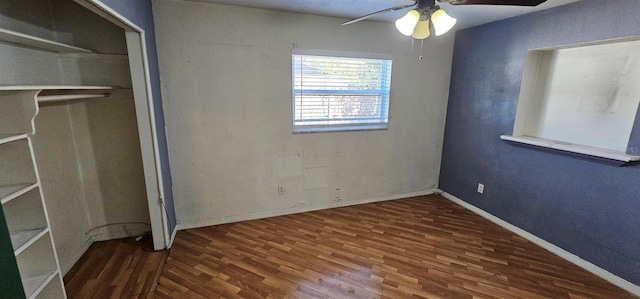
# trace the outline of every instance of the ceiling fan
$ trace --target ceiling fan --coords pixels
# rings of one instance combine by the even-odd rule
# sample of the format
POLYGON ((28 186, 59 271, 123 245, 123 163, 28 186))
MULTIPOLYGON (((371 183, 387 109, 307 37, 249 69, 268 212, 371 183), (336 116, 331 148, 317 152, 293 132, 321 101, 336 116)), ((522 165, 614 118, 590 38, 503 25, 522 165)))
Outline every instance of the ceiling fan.
MULTIPOLYGON (((430 19, 437 37, 444 34, 454 26, 457 20, 451 17, 437 5, 435 0, 416 0, 409 4, 396 6, 371 13, 342 23, 343 26, 367 19, 379 14, 415 7, 406 14, 395 22, 397 29, 403 34, 407 36, 412 36, 413 38, 423 40, 430 36, 429 21, 430 19)), ((522 6, 536 6, 547 1, 545 0, 437 0, 439 2, 448 3, 452 5, 499 5, 522 6)))

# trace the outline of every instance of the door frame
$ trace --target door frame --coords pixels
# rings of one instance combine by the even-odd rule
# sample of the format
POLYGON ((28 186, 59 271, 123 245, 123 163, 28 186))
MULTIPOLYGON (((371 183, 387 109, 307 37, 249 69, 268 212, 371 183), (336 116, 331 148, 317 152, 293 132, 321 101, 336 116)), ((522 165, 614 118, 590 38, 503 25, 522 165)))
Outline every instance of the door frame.
POLYGON ((141 148, 143 166, 154 248, 156 250, 161 250, 170 247, 172 238, 169 234, 167 212, 165 206, 164 181, 163 183, 162 168, 158 144, 154 105, 152 92, 145 34, 146 31, 99 0, 73 0, 81 5, 125 30, 127 48, 135 105, 139 139, 141 148))

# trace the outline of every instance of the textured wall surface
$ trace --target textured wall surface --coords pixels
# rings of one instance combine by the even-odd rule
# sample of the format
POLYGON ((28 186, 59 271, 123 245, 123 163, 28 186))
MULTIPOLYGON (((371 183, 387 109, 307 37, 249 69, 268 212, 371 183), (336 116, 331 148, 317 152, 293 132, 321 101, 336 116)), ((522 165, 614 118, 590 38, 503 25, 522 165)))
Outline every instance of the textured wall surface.
POLYGON ((430 39, 424 46, 425 60, 419 61, 419 45, 412 52, 410 39, 400 35, 392 24, 364 22, 342 27, 343 19, 257 9, 180 1, 154 1, 154 8, 162 84, 178 221, 186 227, 207 225, 385 199, 432 191, 438 180, 442 136, 453 45, 453 35, 430 39), (300 49, 326 50, 371 53, 390 53, 393 57, 389 130, 374 131, 292 134, 291 52, 294 44, 300 49), (278 195, 278 185, 285 187, 285 194, 278 195))
MULTIPOLYGON (((640 0, 591 0, 464 30, 457 33, 453 60, 440 181, 440 188, 490 213, 589 261, 635 284, 640 285, 640 236, 638 232, 640 204, 640 166, 615 167, 564 155, 515 146, 501 141, 499 135, 512 133, 522 76, 527 50, 538 48, 640 35, 640 0), (476 192, 477 183, 485 184, 484 195, 476 192)), ((637 116, 630 146, 638 145, 640 121, 637 116)))

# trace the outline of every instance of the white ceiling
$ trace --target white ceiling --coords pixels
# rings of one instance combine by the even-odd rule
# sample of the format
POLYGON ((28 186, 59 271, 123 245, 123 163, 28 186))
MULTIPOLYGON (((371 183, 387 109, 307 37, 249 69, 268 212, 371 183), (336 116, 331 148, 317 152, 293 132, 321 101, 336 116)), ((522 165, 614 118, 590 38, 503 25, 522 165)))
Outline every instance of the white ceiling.
MULTIPOLYGON (((204 2, 260 8, 336 17, 351 19, 373 12, 400 5, 411 4, 412 0, 187 0, 197 2, 204 2)), ((582 0, 546 0, 548 1, 536 7, 510 6, 484 5, 461 5, 455 6, 445 3, 436 3, 450 15, 458 19, 456 29, 466 28, 536 11, 576 2, 582 0)), ((374 17, 368 20, 390 23, 404 14, 409 8, 400 11, 390 12, 374 17)))

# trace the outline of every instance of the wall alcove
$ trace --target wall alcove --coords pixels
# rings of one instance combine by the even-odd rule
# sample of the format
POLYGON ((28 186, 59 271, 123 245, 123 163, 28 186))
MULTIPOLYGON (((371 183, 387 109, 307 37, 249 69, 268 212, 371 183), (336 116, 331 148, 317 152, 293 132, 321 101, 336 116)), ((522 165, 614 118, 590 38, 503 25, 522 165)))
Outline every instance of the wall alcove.
POLYGON ((623 39, 584 44, 532 50, 528 53, 524 71, 516 118, 512 136, 504 135, 500 137, 504 140, 539 147, 617 161, 624 163, 639 161, 640 156, 630 150, 634 143, 630 138, 637 115, 640 98, 640 87, 637 83, 640 79, 640 39, 623 39))

